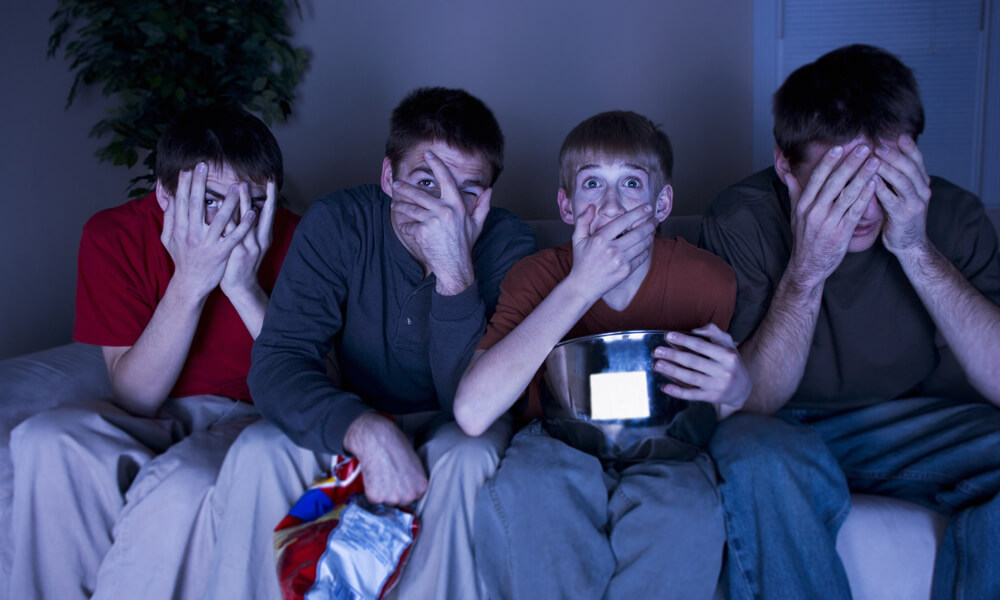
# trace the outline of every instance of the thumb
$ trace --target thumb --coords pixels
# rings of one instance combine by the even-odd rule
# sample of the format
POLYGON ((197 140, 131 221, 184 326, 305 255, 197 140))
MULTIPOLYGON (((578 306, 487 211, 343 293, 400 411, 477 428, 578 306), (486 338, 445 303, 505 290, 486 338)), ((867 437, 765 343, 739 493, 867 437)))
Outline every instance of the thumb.
POLYGON ((596 214, 596 209, 593 205, 589 205, 581 214, 575 216, 574 223, 574 230, 572 240, 574 245, 586 238, 590 237, 590 229, 596 214))
POLYGON ((161 242, 165 245, 168 243, 172 236, 175 226, 175 220, 174 216, 175 212, 175 204, 172 198, 168 196, 166 199, 166 206, 164 210, 163 225, 161 236, 161 242))
POLYGON ((789 196, 793 206, 796 206, 801 195, 802 191, 800 186, 795 176, 790 172, 786 172, 781 175, 781 179, 788 189, 789 196))
POLYGON ((491 208, 491 202, 492 188, 487 188, 477 199, 472 214, 473 220, 479 229, 482 227, 491 208))

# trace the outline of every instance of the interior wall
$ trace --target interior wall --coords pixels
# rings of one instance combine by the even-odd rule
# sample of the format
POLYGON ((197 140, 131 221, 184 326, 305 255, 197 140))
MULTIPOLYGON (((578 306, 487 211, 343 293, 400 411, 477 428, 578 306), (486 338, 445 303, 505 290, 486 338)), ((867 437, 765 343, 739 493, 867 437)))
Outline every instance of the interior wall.
MULTIPOLYGON (((377 179, 390 110, 410 89, 427 85, 464 87, 492 107, 507 137, 506 169, 497 186, 493 201, 527 219, 556 218, 556 156, 563 137, 577 122, 600 111, 621 108, 641 112, 662 125, 673 141, 675 153, 675 214, 699 214, 719 190, 750 172, 752 133, 752 0, 634 0, 625 4, 591 0, 509 0, 505 2, 429 0, 416 4, 388 0, 301 0, 302 18, 291 16, 297 44, 308 47, 313 56, 290 121, 273 127, 286 158, 286 196, 298 212, 321 194, 377 179)), ((0 74, 8 92, 0 98, 4 140, 0 149, 0 176, 7 189, 7 216, 0 221, 0 280, 5 282, 0 298, 0 358, 69 341, 72 327, 76 252, 81 224, 95 211, 122 203, 131 172, 97 162, 93 155, 100 142, 86 136, 108 102, 92 89, 66 111, 63 104, 72 79, 65 60, 44 58, 55 2, 5 3, 0 74)))

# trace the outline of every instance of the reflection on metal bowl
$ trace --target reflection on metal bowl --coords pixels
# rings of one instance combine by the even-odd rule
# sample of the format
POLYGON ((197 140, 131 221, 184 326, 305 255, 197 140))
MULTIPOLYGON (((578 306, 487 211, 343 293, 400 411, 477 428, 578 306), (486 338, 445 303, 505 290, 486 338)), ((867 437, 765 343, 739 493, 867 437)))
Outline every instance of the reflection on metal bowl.
MULTIPOLYGON (((677 451, 691 455, 691 445, 671 436, 681 415, 695 406, 705 407, 704 403, 691 403, 668 396, 660 388, 670 380, 653 370, 653 349, 666 344, 663 330, 637 330, 594 335, 565 341, 555 346, 545 361, 548 394, 543 392, 542 401, 547 429, 554 435, 580 449, 609 460, 639 460, 658 457, 681 459, 677 451)), ((714 428, 714 413, 709 417, 714 428)))

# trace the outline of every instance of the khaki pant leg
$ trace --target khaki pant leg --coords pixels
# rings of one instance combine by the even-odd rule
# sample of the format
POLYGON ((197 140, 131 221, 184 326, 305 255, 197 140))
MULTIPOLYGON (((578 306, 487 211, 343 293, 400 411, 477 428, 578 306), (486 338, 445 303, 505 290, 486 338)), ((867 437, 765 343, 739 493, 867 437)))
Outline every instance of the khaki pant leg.
POLYGON ((210 500, 217 538, 214 556, 206 566, 211 576, 205 598, 252 600, 281 600, 274 555, 273 530, 308 486, 329 468, 331 456, 312 452, 297 446, 272 423, 261 421, 245 429, 232 446, 224 462, 210 500))
POLYGON ((10 444, 14 475, 12 514, 13 536, 13 561, 9 589, 11 598, 28 598, 68 600, 88 597, 95 590, 97 570, 112 544, 112 528, 124 504, 126 492, 139 471, 154 457, 183 437, 183 427, 172 417, 149 419, 132 416, 107 401, 95 401, 60 408, 33 416, 13 430, 10 444))
POLYGON ((228 450, 241 431, 260 417, 252 405, 212 396, 198 396, 170 401, 167 407, 191 429, 191 434, 148 462, 141 470, 126 494, 125 503, 113 528, 114 543, 105 557, 98 572, 95 600, 137 598, 146 600, 203 599, 210 573, 208 569, 215 545, 215 533, 208 498, 228 450))
POLYGON ((417 512, 421 520, 421 529, 400 579, 392 594, 395 598, 448 599, 460 598, 473 600, 485 596, 476 571, 473 549, 473 523, 475 503, 480 486, 495 472, 501 456, 510 439, 511 425, 509 418, 502 418, 482 435, 477 437, 466 436, 453 421, 442 426, 417 450, 429 471, 428 490, 418 503, 417 512))

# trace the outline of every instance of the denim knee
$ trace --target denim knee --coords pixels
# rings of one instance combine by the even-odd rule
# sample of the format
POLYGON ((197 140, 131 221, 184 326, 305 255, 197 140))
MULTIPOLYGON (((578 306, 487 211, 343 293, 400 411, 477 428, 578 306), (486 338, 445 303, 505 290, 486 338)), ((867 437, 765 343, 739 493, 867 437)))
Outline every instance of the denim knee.
POLYGON ((729 487, 742 487, 756 494, 773 492, 779 494, 802 488, 825 488, 826 493, 841 493, 846 500, 848 496, 847 484, 843 472, 819 435, 806 426, 790 423, 777 418, 751 414, 737 414, 720 423, 710 444, 710 453, 716 463, 722 482, 729 487))

